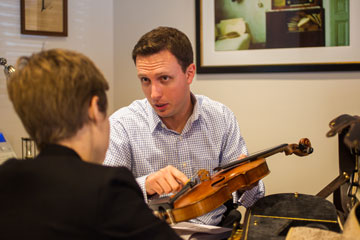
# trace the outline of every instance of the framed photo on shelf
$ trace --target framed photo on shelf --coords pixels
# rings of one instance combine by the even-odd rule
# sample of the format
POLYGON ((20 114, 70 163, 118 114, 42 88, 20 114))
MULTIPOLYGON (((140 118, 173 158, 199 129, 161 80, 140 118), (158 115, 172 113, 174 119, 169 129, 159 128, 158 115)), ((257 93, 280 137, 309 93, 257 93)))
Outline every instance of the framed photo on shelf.
POLYGON ((291 1, 279 0, 265 1, 235 0, 195 0, 196 6, 196 61, 198 73, 231 73, 276 72, 327 71, 360 71, 360 29, 356 26, 360 19, 356 9, 360 9, 360 1, 354 0, 335 1, 325 0, 318 0, 309 4, 307 0, 299 1, 291 1), (341 12, 343 18, 339 20, 339 16, 335 15, 337 11, 341 12))
POLYGON ((21 16, 21 34, 39 35, 52 36, 68 36, 67 5, 67 0, 21 0, 20 4, 21 16))

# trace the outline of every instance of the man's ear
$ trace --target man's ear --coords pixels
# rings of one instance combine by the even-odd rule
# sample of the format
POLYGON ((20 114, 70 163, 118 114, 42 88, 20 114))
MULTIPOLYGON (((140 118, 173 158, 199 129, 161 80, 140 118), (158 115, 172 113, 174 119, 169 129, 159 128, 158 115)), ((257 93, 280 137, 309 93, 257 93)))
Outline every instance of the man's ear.
POLYGON ((88 110, 88 115, 90 120, 94 122, 98 122, 100 119, 102 115, 99 109, 98 105, 99 97, 97 96, 93 96, 91 99, 90 104, 88 110))
POLYGON ((186 73, 187 83, 190 84, 191 84, 195 75, 196 67, 194 63, 190 64, 187 68, 186 71, 185 75, 186 73))

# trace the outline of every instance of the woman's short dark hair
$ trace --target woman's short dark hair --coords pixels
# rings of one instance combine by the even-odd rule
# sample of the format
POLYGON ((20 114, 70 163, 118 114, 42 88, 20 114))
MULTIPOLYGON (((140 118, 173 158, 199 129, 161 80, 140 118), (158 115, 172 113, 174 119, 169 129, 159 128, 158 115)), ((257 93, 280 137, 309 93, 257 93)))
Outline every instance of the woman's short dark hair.
POLYGON ((56 143, 61 140, 69 138, 75 135, 82 126, 89 121, 88 114, 88 110, 92 96, 99 96, 98 104, 100 111, 106 114, 107 106, 107 100, 106 91, 109 87, 103 75, 89 58, 79 53, 73 51, 56 49, 36 53, 28 57, 21 57, 17 62, 16 72, 10 78, 8 82, 8 93, 14 107, 30 137, 34 139, 39 149, 40 149, 46 144, 56 143))

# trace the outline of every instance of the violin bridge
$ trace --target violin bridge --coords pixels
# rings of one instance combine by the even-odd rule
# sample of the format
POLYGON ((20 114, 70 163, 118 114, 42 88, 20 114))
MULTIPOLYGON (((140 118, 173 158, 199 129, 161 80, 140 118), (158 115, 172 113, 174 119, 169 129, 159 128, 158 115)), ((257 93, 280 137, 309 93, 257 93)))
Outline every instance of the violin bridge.
POLYGON ((210 175, 209 171, 208 171, 204 169, 200 169, 198 172, 198 177, 200 180, 202 182, 210 180, 210 175))

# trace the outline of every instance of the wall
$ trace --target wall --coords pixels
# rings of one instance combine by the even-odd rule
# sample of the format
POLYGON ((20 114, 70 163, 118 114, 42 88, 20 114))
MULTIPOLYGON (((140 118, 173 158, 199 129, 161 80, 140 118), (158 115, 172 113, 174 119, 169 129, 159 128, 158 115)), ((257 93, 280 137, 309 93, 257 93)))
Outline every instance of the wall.
MULTIPOLYGON (((115 67, 114 71, 115 77, 114 85, 115 89, 114 100, 114 106, 117 107, 125 106, 131 103, 134 99, 138 99, 144 97, 140 88, 140 83, 136 76, 136 70, 131 55, 132 50, 135 44, 144 33, 160 25, 165 26, 171 26, 180 29, 184 31, 193 25, 195 20, 193 1, 180 1, 172 0, 168 1, 158 0, 145 1, 141 0, 133 0, 131 1, 114 1, 114 15, 115 29, 114 33, 115 49, 115 67)), ((193 45, 195 43, 195 32, 186 31, 193 45)))
MULTIPOLYGON (((113 80, 114 76, 113 69, 114 50, 113 43, 114 38, 113 35, 113 0, 102 1, 92 0, 68 0, 68 37, 54 37, 23 35, 20 34, 20 1, 8 0, 1 0, 0 5, 0 56, 7 59, 9 64, 14 65, 18 57, 24 55, 29 55, 42 49, 59 48, 64 48, 76 50, 90 57, 103 73, 110 85, 109 98, 110 112, 113 112, 113 80)), ((5 132, 18 157, 21 157, 21 137, 26 137, 27 135, 19 119, 15 113, 9 100, 7 95, 5 77, 1 68, 0 79, 0 129, 5 132)))
MULTIPOLYGON (((341 114, 346 113, 353 115, 360 115, 360 72, 323 72, 313 73, 306 72, 302 73, 263 73, 241 74, 205 74, 197 76, 192 85, 192 92, 199 94, 204 94, 229 106, 235 113, 248 146, 250 153, 283 143, 297 143, 301 137, 308 137, 311 141, 315 150, 313 154, 304 158, 291 155, 278 154, 268 158, 268 163, 271 173, 263 179, 266 185, 267 194, 283 192, 295 192, 315 194, 338 175, 338 160, 337 137, 326 138, 325 134, 329 129, 328 123, 334 118, 341 114)), ((161 25, 172 26, 185 32, 195 47, 195 6, 194 1, 162 0, 143 1, 139 0, 130 1, 114 1, 115 23, 115 61, 114 106, 118 108, 127 105, 135 99, 143 98, 139 81, 136 77, 136 71, 131 58, 131 50, 140 36, 151 29, 161 25)))

